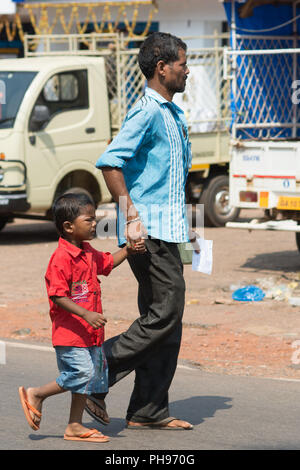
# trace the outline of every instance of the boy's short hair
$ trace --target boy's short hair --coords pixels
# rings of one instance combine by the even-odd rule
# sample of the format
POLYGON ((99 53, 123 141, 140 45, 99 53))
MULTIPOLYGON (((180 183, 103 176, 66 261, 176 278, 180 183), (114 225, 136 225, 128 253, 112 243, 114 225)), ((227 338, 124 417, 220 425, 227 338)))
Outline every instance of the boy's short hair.
POLYGON ((153 78, 157 63, 161 60, 168 64, 177 61, 179 58, 179 49, 187 50, 187 45, 179 38, 168 33, 158 32, 154 32, 148 36, 142 44, 139 52, 138 59, 139 65, 142 72, 147 79, 153 78))
POLYGON ((63 223, 67 221, 72 222, 79 216, 81 212, 81 208, 90 205, 96 206, 89 196, 85 193, 66 193, 57 198, 54 203, 52 209, 53 217, 57 230, 61 236, 64 232, 63 227, 63 223))

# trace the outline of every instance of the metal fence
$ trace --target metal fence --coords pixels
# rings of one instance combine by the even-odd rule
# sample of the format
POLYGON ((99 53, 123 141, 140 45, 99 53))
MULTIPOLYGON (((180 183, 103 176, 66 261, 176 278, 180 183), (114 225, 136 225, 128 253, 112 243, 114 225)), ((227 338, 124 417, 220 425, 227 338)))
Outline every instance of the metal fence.
MULTIPOLYGON (((111 122, 114 131, 118 130, 129 109, 143 96, 146 83, 138 64, 138 57, 139 47, 144 38, 139 37, 129 38, 121 34, 93 34, 45 35, 27 35, 24 42, 25 56, 32 57, 58 55, 80 55, 101 56, 105 57, 108 93, 110 102, 111 122)), ((174 100, 185 112, 191 133, 228 131, 231 121, 230 94, 230 78, 224 78, 224 48, 223 44, 229 36, 216 34, 203 36, 186 38, 182 39, 189 43, 187 54, 187 61, 190 73, 184 93, 176 94, 174 100), (205 42, 205 47, 193 46, 194 42, 205 42)))
POLYGON ((235 50, 228 49, 224 51, 225 71, 225 78, 232 78, 232 96, 233 118, 232 133, 234 138, 257 140, 270 140, 295 139, 300 137, 299 108, 295 98, 295 89, 296 81, 300 71, 299 37, 237 36, 235 50), (227 63, 231 69, 228 73, 227 63))

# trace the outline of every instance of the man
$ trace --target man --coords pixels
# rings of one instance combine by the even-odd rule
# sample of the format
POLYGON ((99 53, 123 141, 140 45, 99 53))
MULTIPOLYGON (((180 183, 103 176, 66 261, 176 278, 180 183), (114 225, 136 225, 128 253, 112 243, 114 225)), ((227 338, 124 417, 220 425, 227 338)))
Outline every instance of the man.
MULTIPOLYGON (((185 184, 191 157, 187 126, 183 113, 171 100, 176 92, 183 92, 189 71, 186 62, 186 45, 178 38, 166 33, 153 33, 142 44, 138 57, 140 67, 147 80, 145 95, 129 112, 119 133, 96 163, 97 168, 102 170, 108 188, 119 206, 118 223, 119 245, 126 243, 134 247, 136 242, 145 238, 146 251, 130 257, 128 261, 139 284, 138 299, 140 318, 136 319, 127 331, 106 341, 104 345, 108 366, 110 387, 134 369, 136 374, 134 388, 127 412, 127 428, 132 429, 151 428, 188 430, 194 428, 190 423, 169 416, 168 393, 176 368, 181 339, 185 289, 182 265, 177 244, 189 240, 188 227, 185 211, 185 184)), ((89 401, 86 410, 98 420, 107 424, 108 420, 102 395, 94 395, 95 402, 89 401)))

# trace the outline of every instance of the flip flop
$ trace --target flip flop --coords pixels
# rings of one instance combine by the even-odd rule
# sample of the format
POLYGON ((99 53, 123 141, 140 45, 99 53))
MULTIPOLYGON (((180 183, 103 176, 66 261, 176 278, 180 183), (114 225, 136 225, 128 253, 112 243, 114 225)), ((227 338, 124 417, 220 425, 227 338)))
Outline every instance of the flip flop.
POLYGON ((169 423, 179 418, 171 417, 167 418, 157 422, 150 423, 139 425, 127 424, 126 428, 129 429, 139 430, 144 429, 149 429, 153 430, 154 429, 164 430, 181 431, 192 430, 193 426, 191 424, 189 428, 184 428, 180 426, 168 426, 168 422, 169 423))
MULTIPOLYGON (((85 411, 94 419, 104 425, 108 425, 109 423, 102 418, 100 417, 96 414, 86 405, 85 407, 85 411)), ((106 411, 106 406, 101 404, 98 399, 94 398, 93 396, 89 395, 88 398, 90 400, 98 406, 101 410, 106 411)))
POLYGON ((103 435, 96 437, 92 437, 95 433, 99 434, 99 431, 96 429, 90 429, 89 431, 79 436, 69 436, 65 434, 64 433, 64 438, 65 440, 74 441, 96 442, 101 443, 107 442, 110 440, 108 436, 103 435))
POLYGON ((39 411, 34 408, 28 401, 27 393, 26 392, 23 386, 19 388, 19 395, 20 399, 26 419, 30 427, 34 430, 39 430, 39 425, 35 424, 30 414, 29 410, 33 412, 35 416, 41 419, 42 415, 39 411))

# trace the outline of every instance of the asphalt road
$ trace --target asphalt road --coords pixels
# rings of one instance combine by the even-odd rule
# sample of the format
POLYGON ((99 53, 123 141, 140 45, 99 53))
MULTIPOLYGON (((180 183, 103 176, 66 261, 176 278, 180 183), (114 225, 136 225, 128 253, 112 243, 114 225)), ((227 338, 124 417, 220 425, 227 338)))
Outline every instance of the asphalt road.
MULTIPOLYGON (((0 425, 0 450, 99 450, 103 451, 102 458, 110 459, 122 456, 122 452, 115 453, 115 451, 127 451, 126 455, 130 457, 130 451, 144 450, 155 456, 155 451, 164 450, 176 455, 185 454, 181 459, 197 455, 196 451, 209 450, 300 450, 299 424, 300 408, 299 395, 300 381, 219 375, 205 373, 198 368, 179 364, 170 392, 170 414, 191 421, 195 427, 192 431, 129 430, 125 429, 125 413, 134 378, 133 374, 114 386, 107 400, 111 421, 110 425, 105 427, 99 425, 111 439, 109 443, 102 444, 70 442, 64 441, 63 434, 68 418, 70 397, 68 393, 51 398, 44 404, 42 425, 38 432, 32 431, 25 420, 18 397, 18 388, 21 384, 26 387, 40 385, 56 378, 57 374, 55 355, 52 350, 44 346, 33 349, 21 343, 6 342, 6 363, 0 365, 1 414, 0 425)), ((85 413, 83 422, 88 426, 99 426, 85 413)), ((136 466, 132 460, 131 469, 136 466)))

